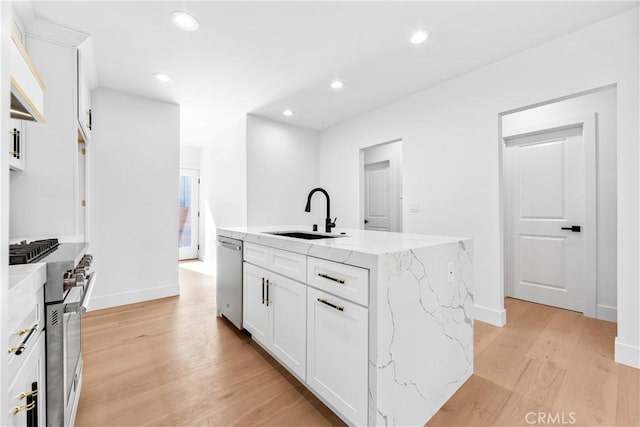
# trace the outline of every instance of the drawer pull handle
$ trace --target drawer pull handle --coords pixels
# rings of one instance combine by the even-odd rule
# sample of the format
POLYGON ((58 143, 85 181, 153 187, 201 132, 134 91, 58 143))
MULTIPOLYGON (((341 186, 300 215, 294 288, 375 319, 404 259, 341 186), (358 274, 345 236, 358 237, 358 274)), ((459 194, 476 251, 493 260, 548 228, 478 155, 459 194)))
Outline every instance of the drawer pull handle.
POLYGON ((25 328, 18 331, 18 335, 21 336, 26 334, 37 328, 37 326, 35 326, 31 328, 25 328))
POLYGON ((329 306, 339 311, 344 311, 344 306, 339 306, 329 302, 325 299, 317 298, 317 301, 329 306))
POLYGON ((29 411, 35 408, 36 404, 36 402, 32 402, 32 403, 25 405, 14 407, 11 411, 14 415, 19 413, 20 412, 25 411, 29 411))
POLYGON ((32 397, 37 396, 38 390, 36 390, 38 389, 27 392, 24 392, 20 393, 19 397, 19 401, 28 397, 32 397))
POLYGON ((339 279, 335 278, 323 273, 318 273, 318 276, 322 278, 330 280, 344 285, 345 281, 344 279, 339 279))
POLYGON ((26 348, 27 343, 33 335, 36 330, 38 329, 38 325, 37 324, 30 328, 30 329, 27 335, 19 346, 8 349, 8 353, 15 353, 15 355, 20 355, 25 351, 27 347, 26 348))

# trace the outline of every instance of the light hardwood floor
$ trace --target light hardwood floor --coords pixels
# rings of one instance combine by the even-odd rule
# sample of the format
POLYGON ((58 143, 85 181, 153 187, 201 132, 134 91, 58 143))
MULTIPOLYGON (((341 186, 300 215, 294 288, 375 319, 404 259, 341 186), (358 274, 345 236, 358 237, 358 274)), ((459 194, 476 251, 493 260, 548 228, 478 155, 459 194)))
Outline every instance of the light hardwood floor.
MULTIPOLYGON (((76 422, 77 426, 159 425, 225 426, 229 425, 318 426, 343 424, 338 418, 247 336, 222 319, 215 318, 214 278, 188 269, 198 264, 182 263, 180 270, 181 296, 93 312, 86 315, 83 326, 84 383, 76 422)), ((640 426, 640 371, 613 362, 613 342, 616 324, 584 318, 581 314, 507 298, 508 325, 501 329, 475 321, 475 373, 428 424, 435 426, 525 426, 535 417, 563 416, 566 423, 576 419, 575 425, 640 426)))

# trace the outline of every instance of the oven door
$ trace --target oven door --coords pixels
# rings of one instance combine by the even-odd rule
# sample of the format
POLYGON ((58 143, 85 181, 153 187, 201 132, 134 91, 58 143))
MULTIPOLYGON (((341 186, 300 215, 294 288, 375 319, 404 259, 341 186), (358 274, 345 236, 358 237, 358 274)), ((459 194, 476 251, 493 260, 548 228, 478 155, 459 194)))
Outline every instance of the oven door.
POLYGON ((82 346, 82 314, 86 312, 89 301, 97 275, 94 271, 89 277, 85 286, 71 288, 64 302, 63 334, 64 338, 63 345, 64 377, 65 411, 64 417, 66 426, 73 426, 79 398, 80 387, 82 379, 82 367, 83 363, 81 354, 82 346))

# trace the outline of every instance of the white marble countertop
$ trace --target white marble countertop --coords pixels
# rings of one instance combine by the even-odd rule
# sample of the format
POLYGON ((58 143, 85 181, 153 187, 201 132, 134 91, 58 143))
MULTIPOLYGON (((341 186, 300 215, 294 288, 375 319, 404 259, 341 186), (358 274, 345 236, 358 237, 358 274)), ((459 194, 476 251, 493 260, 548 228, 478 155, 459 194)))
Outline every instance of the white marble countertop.
MULTIPOLYGON (((290 225, 280 226, 223 227, 218 229, 218 234, 249 241, 285 248, 286 245, 296 252, 307 252, 312 248, 334 249, 351 252, 356 252, 373 255, 384 255, 448 243, 464 241, 471 239, 459 237, 373 231, 358 229, 334 228, 331 234, 338 235, 345 233, 343 237, 324 239, 308 240, 268 234, 268 232, 297 231, 312 233, 310 226, 290 225)), ((321 231, 316 234, 326 234, 321 231)))
MULTIPOLYGON (((32 275, 37 274, 43 274, 46 278, 46 263, 32 263, 30 264, 25 264, 13 265, 9 266, 9 289, 10 289, 26 280, 30 280, 32 275)), ((44 281, 41 283, 44 284, 44 281)))

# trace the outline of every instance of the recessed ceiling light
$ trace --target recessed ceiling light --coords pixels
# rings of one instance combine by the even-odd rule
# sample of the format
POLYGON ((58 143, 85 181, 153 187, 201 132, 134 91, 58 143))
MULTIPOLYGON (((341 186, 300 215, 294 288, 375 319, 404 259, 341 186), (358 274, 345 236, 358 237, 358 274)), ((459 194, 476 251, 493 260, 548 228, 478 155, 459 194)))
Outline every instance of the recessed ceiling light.
POLYGON ((162 82, 167 82, 171 81, 171 78, 167 75, 163 73, 157 72, 153 74, 156 79, 162 82))
POLYGON ((294 114, 292 110, 284 110, 283 113, 283 115, 289 117, 293 115, 294 114))
POLYGON ((336 89, 340 89, 344 87, 344 83, 340 80, 334 80, 331 84, 331 88, 336 89))
POLYGON ((414 32, 410 40, 413 44, 418 44, 422 43, 427 39, 429 35, 428 32, 427 32, 423 30, 419 30, 419 31, 414 32))
POLYGON ((191 15, 187 13, 179 11, 176 11, 171 13, 172 20, 177 27, 183 30, 188 31, 194 31, 198 29, 199 25, 196 19, 191 15))

